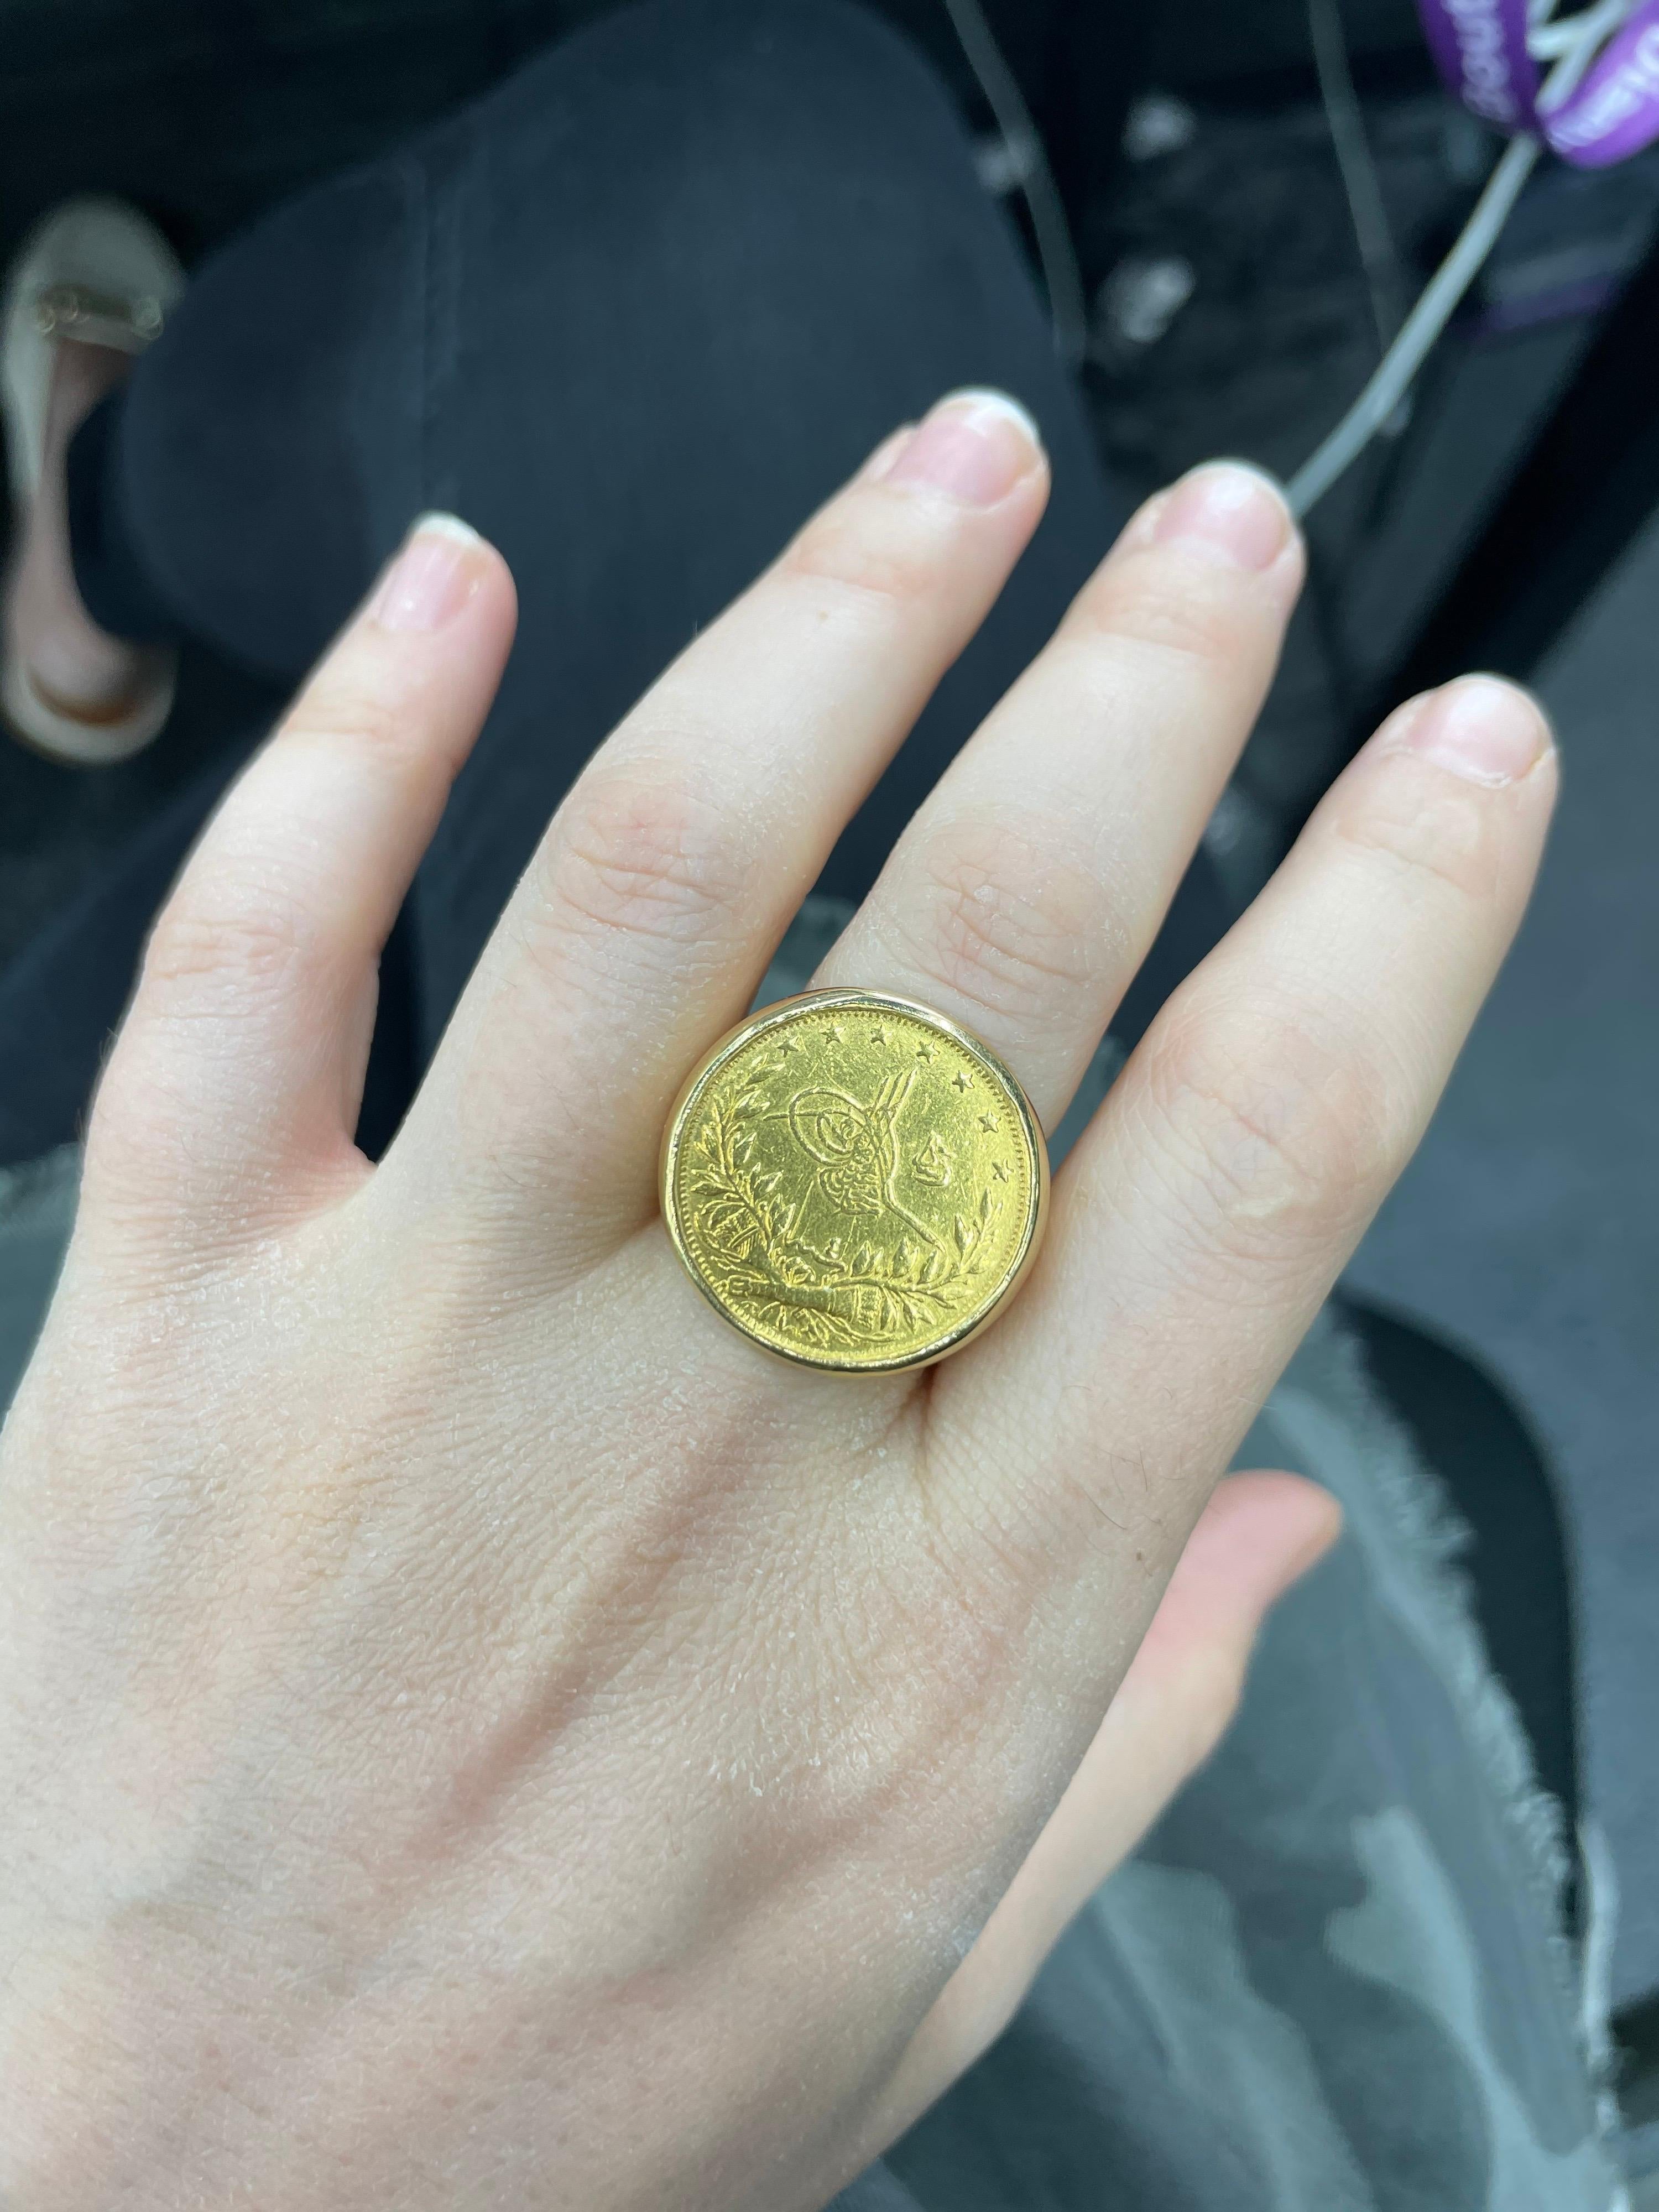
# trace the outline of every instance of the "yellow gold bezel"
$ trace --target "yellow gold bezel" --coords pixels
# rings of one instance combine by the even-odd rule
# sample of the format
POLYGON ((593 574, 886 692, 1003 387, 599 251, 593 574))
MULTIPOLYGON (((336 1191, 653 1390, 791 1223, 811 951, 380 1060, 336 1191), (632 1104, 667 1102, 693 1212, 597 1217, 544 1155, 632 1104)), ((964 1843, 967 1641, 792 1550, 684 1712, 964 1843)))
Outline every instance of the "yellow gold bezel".
POLYGON ((659 1185, 663 1218, 675 1250, 696 1289, 724 1322, 758 1348, 787 1364, 843 1375, 890 1374, 928 1366, 958 1352, 1004 1315, 1028 1276, 1046 1230, 1051 1186, 1045 1136, 1020 1083, 998 1054, 966 1028, 919 1001, 878 991, 843 988, 803 993, 749 1015, 710 1047, 688 1074, 667 1119, 660 1152, 659 1185), (939 1339, 889 1359, 858 1361, 780 1346, 750 1328, 711 1285, 688 1246, 675 1195, 679 1149, 687 1122, 710 1079, 757 1036, 799 1018, 804 1010, 830 1012, 839 1006, 858 1011, 890 1012, 939 1030, 992 1074, 1014 1103, 1030 1161, 1032 1193, 1022 1241, 997 1292, 983 1310, 939 1339))

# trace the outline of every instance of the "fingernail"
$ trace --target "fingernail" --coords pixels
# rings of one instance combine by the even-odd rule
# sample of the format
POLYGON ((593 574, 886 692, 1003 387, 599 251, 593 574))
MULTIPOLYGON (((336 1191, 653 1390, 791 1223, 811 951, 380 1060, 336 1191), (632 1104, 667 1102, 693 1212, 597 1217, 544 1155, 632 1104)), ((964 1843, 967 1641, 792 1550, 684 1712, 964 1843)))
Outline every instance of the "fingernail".
POLYGON ((872 452, 857 472, 856 482, 876 481, 885 476, 898 456, 915 434, 916 425, 913 422, 906 422, 888 434, 872 452))
POLYGON ((990 507, 1000 501, 1033 468, 1042 453, 1040 436, 1030 414, 1009 396, 994 390, 963 390, 941 400, 904 442, 886 469, 884 480, 890 483, 925 485, 969 507, 990 507))
POLYGON ((1525 777, 1551 745, 1550 729, 1539 706, 1524 690, 1499 678, 1484 675, 1462 678, 1431 695, 1407 713, 1394 744, 1400 749, 1411 750, 1468 780, 1494 788, 1525 777))
POLYGON ((1265 473, 1246 464, 1223 460, 1206 465, 1188 473, 1164 495, 1151 521, 1151 538, 1155 542, 1182 542, 1197 546, 1230 563, 1257 572, 1270 568, 1291 541, 1295 527, 1280 489, 1265 473))
POLYGON ((383 577, 369 610, 372 619, 386 630, 396 632, 432 632, 453 618, 477 589, 480 574, 472 552, 483 541, 471 527, 451 514, 430 513, 417 518, 403 547, 383 577))

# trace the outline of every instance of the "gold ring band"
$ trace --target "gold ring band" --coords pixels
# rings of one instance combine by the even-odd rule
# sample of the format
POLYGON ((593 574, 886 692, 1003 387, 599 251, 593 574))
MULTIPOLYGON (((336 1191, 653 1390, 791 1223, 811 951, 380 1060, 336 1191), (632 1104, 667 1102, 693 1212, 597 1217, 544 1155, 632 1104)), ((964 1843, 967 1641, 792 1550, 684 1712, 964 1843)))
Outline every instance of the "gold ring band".
POLYGON ((714 1045, 688 1076, 665 1131, 660 1175, 662 1212, 676 1250, 698 1290, 726 1321, 769 1351, 815 1369, 887 1373, 926 1365, 957 1351, 1006 1310, 1036 1255, 1046 1222, 1049 1170, 1042 1130, 1018 1082, 988 1046, 928 1006, 878 992, 844 988, 805 994, 755 1013, 714 1045))

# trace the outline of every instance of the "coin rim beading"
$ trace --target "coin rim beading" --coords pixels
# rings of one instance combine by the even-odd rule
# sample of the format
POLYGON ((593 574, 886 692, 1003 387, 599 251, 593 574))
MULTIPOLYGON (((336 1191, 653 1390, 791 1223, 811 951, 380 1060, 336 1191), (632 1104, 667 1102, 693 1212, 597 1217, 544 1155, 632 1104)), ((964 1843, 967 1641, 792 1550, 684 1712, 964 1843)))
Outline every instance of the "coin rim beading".
POLYGON ((683 1267, 706 1303, 750 1344, 787 1364, 837 1375, 890 1374, 932 1364, 958 1352, 1004 1314, 1030 1272, 1046 1230, 1051 1183, 1045 1134, 1020 1083, 998 1054, 967 1028, 923 1003, 889 993, 842 987, 799 994, 750 1013, 708 1048, 685 1078, 667 1118, 659 1156, 659 1191, 663 1219, 683 1267), (982 1312, 962 1324, 942 1341, 878 1361, 854 1362, 778 1346, 757 1332, 717 1294, 688 1245, 674 1193, 675 1170, 685 1124, 702 1090, 723 1065, 757 1036, 809 1010, 827 1010, 837 1006, 860 1012, 885 1011, 913 1018, 947 1036, 998 1077, 1015 1106, 1031 1164, 1035 1203, 1029 1206, 1024 1238, 1000 1291, 982 1312))

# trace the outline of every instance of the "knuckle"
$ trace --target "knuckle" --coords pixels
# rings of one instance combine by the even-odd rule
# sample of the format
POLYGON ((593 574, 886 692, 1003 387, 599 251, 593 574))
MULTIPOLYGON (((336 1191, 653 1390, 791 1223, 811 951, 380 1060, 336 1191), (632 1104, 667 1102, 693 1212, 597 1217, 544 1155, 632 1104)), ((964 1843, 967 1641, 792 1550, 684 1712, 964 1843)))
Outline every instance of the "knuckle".
POLYGON ((272 893, 263 896, 245 882, 232 894, 213 888, 193 887, 170 903, 157 920, 146 948, 139 986, 141 1000, 162 994, 173 996, 204 981, 240 988, 282 981, 303 956, 309 934, 301 915, 290 902, 272 893))
POLYGON ((1164 1139, 1168 1178, 1197 1218, 1201 1233, 1252 1259, 1280 1249, 1297 1253, 1326 1243, 1367 1212, 1397 1167, 1399 1146, 1389 1106, 1389 1086, 1365 1060, 1344 1028, 1324 1026, 1304 1007, 1267 1012, 1259 1007, 1234 1009, 1231 1019, 1179 1024, 1154 1042, 1145 1089, 1164 1139))
POLYGON ((1109 564, 1079 599, 1066 624, 1074 636, 1093 645, 1112 642, 1139 647, 1158 659, 1207 665, 1235 657, 1252 640, 1257 611, 1244 603, 1225 569, 1156 553, 1131 557, 1120 567, 1109 564))
POLYGON ((584 929, 633 934, 682 944, 724 935, 738 924, 751 888, 754 865, 739 833, 717 803, 673 777, 628 775, 595 776, 572 795, 550 849, 544 886, 552 916, 584 929))
POLYGON ((337 683, 321 687, 297 702, 283 730, 283 742, 319 747, 335 757, 349 751, 395 769, 425 749, 419 716, 409 711, 407 702, 384 696, 360 686, 337 683))
POLYGON ((1064 852, 1065 837, 1050 825, 1020 825, 969 819, 956 822, 927 837, 920 857, 923 877, 920 897, 911 903, 907 925, 911 958, 930 976, 987 1010, 1026 1012, 1034 1005, 1071 997, 1097 968, 1107 911, 1096 873, 1064 852))
POLYGON ((1341 794, 1335 802, 1333 827, 1341 843, 1423 886, 1443 885, 1462 897, 1481 903, 1494 896, 1501 886, 1505 854, 1505 823, 1488 793, 1407 755, 1385 757, 1384 773, 1367 779, 1362 789, 1341 794))
POLYGON ((914 502, 896 499, 876 486, 836 502, 810 522, 784 554, 776 574, 783 582, 821 590, 827 587, 903 610, 926 600, 939 586, 946 548, 936 525, 931 526, 914 502))

